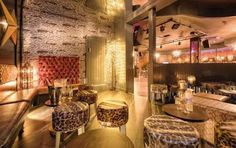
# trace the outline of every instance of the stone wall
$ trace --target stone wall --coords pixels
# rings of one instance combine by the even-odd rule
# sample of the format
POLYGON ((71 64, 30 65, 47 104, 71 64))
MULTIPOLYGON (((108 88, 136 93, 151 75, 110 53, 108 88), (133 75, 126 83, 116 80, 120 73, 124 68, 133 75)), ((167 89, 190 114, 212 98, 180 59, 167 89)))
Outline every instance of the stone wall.
MULTIPOLYGON (((36 72, 37 70, 37 62, 39 56, 67 56, 71 57, 78 56, 80 57, 80 79, 83 79, 85 76, 85 55, 86 51, 85 46, 86 37, 91 36, 100 36, 105 37, 112 38, 113 34, 113 18, 103 13, 100 13, 90 9, 85 6, 85 0, 25 0, 23 8, 23 41, 24 61, 31 60, 36 72)), ((33 77, 37 77, 36 75, 33 77)))

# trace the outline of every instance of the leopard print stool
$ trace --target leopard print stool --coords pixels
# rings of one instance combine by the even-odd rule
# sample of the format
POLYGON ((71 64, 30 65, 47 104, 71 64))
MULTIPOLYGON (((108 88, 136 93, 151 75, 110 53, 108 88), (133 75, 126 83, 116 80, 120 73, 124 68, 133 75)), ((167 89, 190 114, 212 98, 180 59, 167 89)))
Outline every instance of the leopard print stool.
POLYGON ((53 128, 56 132, 56 147, 59 147, 60 143, 60 138, 61 132, 65 132, 64 133, 76 130, 77 128, 78 130, 78 134, 84 133, 84 125, 88 122, 89 118, 89 107, 87 103, 83 102, 68 102, 63 104, 62 104, 59 106, 55 107, 53 112, 52 115, 52 124, 53 128))
POLYGON ((94 104, 94 109, 96 114, 97 106, 97 95, 98 97, 97 92, 96 90, 89 90, 85 89, 87 90, 78 90, 78 91, 75 96, 74 99, 74 100, 78 101, 82 101, 88 103, 89 105, 89 117, 90 115, 90 105, 93 104, 94 104))
POLYGON ((105 101, 99 104, 97 108, 97 118, 99 122, 102 126, 109 127, 119 127, 122 134, 126 134, 126 124, 128 120, 128 106, 125 102, 116 100, 107 100, 109 101, 105 101))
POLYGON ((215 136, 216 140, 216 147, 223 148, 235 148, 236 146, 236 121, 232 122, 224 122, 220 124, 217 125, 215 131, 216 132, 215 136))
POLYGON ((199 134, 195 128, 191 126, 186 122, 176 118, 165 115, 155 115, 145 119, 144 124, 144 146, 147 148, 167 148, 171 147, 176 148, 195 148, 200 147, 200 138, 199 134))
POLYGON ((75 100, 78 101, 82 101, 88 103, 89 105, 94 104, 96 104, 97 100, 97 91, 95 90, 79 90, 76 94, 76 96, 75 100))

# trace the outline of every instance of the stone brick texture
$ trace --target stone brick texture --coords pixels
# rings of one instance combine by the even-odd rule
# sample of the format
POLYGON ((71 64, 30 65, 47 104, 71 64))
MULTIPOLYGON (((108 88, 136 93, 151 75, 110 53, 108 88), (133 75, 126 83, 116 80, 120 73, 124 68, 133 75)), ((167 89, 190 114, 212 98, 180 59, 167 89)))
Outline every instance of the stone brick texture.
POLYGON ((104 13, 97 12, 85 6, 85 0, 25 0, 23 7, 23 56, 24 61, 30 60, 33 66, 37 69, 38 57, 41 56, 53 56, 80 57, 80 80, 84 79, 85 75, 85 56, 86 50, 85 45, 86 41, 86 37, 91 36, 98 36, 110 38, 114 37, 113 26, 113 18, 104 13))

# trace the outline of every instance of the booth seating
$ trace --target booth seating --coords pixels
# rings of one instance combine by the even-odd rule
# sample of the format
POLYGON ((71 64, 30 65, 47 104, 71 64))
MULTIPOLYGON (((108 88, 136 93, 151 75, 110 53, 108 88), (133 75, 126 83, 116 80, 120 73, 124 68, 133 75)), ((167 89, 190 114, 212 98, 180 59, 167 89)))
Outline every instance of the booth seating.
POLYGON ((198 131, 192 126, 189 123, 176 118, 165 115, 155 115, 145 119, 144 124, 144 146, 147 148, 165 148, 174 147, 183 148, 187 148, 191 147, 192 148, 196 148, 200 147, 200 137, 198 131))
POLYGON ((0 94, 0 111, 2 115, 1 114, 0 125, 0 147, 6 148, 11 147, 15 139, 20 132, 23 131, 23 126, 25 118, 29 110, 32 105, 34 97, 37 93, 37 89, 25 89, 27 90, 13 91, 14 90, 8 91, 1 91, 0 94))
POLYGON ((223 122, 217 125, 215 129, 216 147, 223 148, 235 148, 236 146, 236 121, 232 121, 228 122, 223 122))
POLYGON ((61 133, 65 133, 77 130, 78 128, 78 134, 81 134, 85 132, 85 124, 88 122, 89 118, 89 107, 87 103, 83 102, 66 102, 68 103, 64 103, 59 106, 55 107, 53 112, 52 115, 52 124, 53 128, 56 132, 56 148, 59 148, 60 144, 60 139, 61 133))
POLYGON ((97 118, 100 124, 105 127, 119 127, 120 131, 122 134, 126 134, 126 124, 128 120, 128 116, 129 112, 128 106, 125 102, 116 100, 109 100, 100 103, 97 108, 97 118))

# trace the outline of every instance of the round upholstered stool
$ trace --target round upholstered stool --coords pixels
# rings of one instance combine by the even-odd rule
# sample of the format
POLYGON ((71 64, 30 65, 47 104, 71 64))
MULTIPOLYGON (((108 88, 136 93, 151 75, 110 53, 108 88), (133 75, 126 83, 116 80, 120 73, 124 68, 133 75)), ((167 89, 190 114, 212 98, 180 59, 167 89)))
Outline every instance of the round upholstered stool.
POLYGON ((94 104, 96 104, 97 100, 97 91, 95 90, 79 90, 76 95, 76 100, 85 102, 89 104, 89 105, 94 104))
POLYGON ((215 133, 216 143, 216 147, 223 148, 236 148, 236 121, 232 121, 230 122, 224 122, 217 125, 215 130, 216 134, 215 133))
POLYGON ((119 127, 120 131, 122 134, 126 134, 126 124, 128 120, 128 105, 123 101, 113 100, 109 100, 100 103, 97 108, 97 118, 100 124, 104 127, 119 127))
POLYGON ((97 91, 95 90, 78 90, 78 91, 75 96, 75 100, 78 101, 80 101, 88 103, 89 107, 89 115, 90 113, 90 105, 93 104, 94 104, 94 108, 96 113, 97 107, 97 91))
POLYGON ((89 107, 87 103, 83 102, 66 102, 68 103, 64 103, 59 106, 55 107, 53 112, 52 115, 52 124, 53 128, 56 132, 56 147, 58 148, 60 144, 60 137, 61 133, 64 133, 73 131, 78 129, 78 134, 80 134, 84 133, 85 127, 84 129, 84 125, 88 122, 89 118, 89 107))
POLYGON ((186 122, 176 118, 164 115, 155 115, 145 119, 144 124, 144 146, 147 148, 167 148, 172 147, 185 148, 189 147, 194 148, 200 147, 200 138, 199 134, 195 128, 190 125, 186 122))

